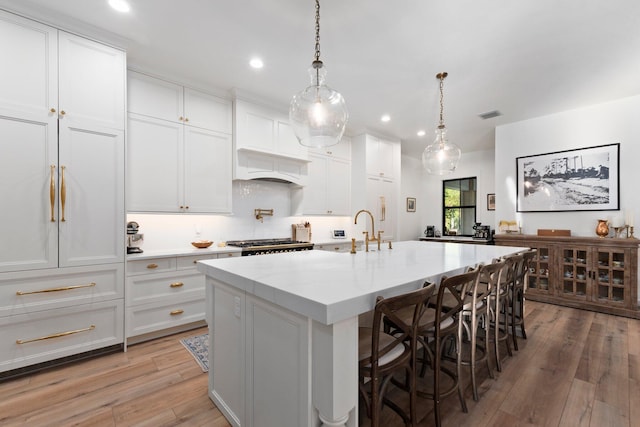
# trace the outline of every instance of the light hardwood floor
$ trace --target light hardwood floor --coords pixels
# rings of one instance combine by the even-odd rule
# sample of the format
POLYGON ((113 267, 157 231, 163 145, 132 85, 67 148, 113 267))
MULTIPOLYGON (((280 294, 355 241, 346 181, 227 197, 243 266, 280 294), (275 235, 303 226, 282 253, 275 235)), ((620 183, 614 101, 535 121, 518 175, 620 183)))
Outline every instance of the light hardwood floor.
MULTIPOLYGON (((526 318, 528 340, 519 340, 520 350, 512 357, 503 359, 503 371, 493 379, 482 373, 479 402, 473 402, 469 388, 466 394, 469 413, 462 413, 455 395, 444 400, 444 426, 640 426, 640 320, 630 319, 528 301, 526 318)), ((103 356, 0 383, 0 426, 177 426, 225 426, 229 425, 207 396, 207 377, 179 342, 180 338, 206 332, 200 329, 131 346, 127 352, 103 356)), ((419 399, 420 426, 433 425, 430 401, 419 399)), ((384 409, 385 426, 402 425, 392 411, 384 409)))

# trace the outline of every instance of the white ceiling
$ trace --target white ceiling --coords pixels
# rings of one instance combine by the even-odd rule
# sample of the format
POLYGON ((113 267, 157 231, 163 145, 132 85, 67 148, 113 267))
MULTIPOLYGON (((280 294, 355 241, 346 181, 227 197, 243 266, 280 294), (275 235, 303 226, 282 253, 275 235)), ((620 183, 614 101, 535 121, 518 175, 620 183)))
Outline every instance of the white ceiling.
MULTIPOLYGON (((321 0, 321 57, 327 69, 327 84, 344 95, 351 117, 347 133, 356 134, 366 130, 402 140, 402 153, 418 156, 430 140, 438 120, 438 71, 450 73, 445 81, 444 116, 450 139, 467 152, 493 147, 494 126, 640 94, 640 0, 468 0, 446 1, 422 0, 321 0), (503 116, 482 121, 477 114, 499 109, 503 116), (380 121, 381 114, 390 114, 391 122, 380 121), (427 131, 426 137, 416 137, 419 128, 427 131)), ((0 0, 0 6, 126 48, 130 66, 201 88, 212 88, 225 93, 235 87, 287 107, 291 96, 308 85, 307 71, 314 54, 314 0, 130 0, 132 11, 127 16, 111 10, 105 0, 0 0), (258 71, 248 68, 248 60, 255 55, 262 57, 266 67, 258 71)))

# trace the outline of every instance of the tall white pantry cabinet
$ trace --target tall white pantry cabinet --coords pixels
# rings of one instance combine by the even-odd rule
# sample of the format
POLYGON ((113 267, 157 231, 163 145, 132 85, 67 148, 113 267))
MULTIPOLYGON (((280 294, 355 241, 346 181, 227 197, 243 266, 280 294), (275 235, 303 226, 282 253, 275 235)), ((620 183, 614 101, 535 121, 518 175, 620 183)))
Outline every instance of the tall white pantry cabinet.
POLYGON ((6 371, 123 343, 124 295, 124 168, 125 88, 126 66, 125 52, 39 23, 4 11, 0 11, 0 51, 3 57, 0 72, 0 198, 2 206, 0 229, 0 373, 6 371))

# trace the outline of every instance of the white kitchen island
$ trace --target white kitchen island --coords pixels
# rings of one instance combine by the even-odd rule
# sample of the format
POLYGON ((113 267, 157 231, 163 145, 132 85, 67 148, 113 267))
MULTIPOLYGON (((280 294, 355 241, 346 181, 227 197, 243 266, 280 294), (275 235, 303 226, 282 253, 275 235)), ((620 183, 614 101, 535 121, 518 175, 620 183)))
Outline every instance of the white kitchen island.
POLYGON ((373 309, 378 295, 387 297, 418 289, 426 280, 439 281, 441 276, 459 273, 469 266, 520 251, 526 248, 458 244, 451 243, 407 241, 394 243, 391 250, 385 245, 381 250, 354 254, 319 251, 306 251, 246 257, 200 261, 197 268, 207 276, 207 319, 210 333, 209 372, 209 396, 233 426, 277 427, 324 426, 357 426, 358 378, 358 316, 373 309))

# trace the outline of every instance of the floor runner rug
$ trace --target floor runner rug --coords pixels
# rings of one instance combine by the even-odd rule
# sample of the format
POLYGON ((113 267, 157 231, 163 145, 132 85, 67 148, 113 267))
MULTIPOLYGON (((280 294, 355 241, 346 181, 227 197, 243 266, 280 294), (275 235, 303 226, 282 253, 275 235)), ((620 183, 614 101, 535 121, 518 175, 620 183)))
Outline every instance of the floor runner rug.
POLYGON ((181 339, 180 341, 185 348, 189 351, 203 371, 204 372, 208 372, 209 367, 208 364, 208 357, 209 343, 208 334, 204 334, 196 336, 181 339))

